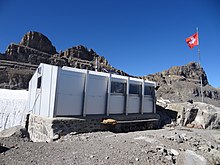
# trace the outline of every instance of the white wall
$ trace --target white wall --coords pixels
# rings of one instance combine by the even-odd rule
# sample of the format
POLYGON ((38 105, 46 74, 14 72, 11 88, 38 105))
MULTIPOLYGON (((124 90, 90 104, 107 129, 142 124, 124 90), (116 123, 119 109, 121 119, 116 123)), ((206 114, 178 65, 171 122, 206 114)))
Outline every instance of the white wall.
POLYGON ((82 115, 83 93, 84 88, 85 74, 87 72, 76 72, 65 70, 59 69, 59 73, 57 86, 56 99, 56 115, 82 115))
MULTIPOLYGON (((140 79, 130 78, 124 76, 116 75, 110 75, 106 73, 97 72, 67 67, 59 68, 56 66, 41 64, 40 66, 42 69, 42 85, 41 89, 37 89, 37 77, 39 77, 39 74, 35 73, 30 83, 30 110, 33 110, 33 113, 41 115, 50 117, 59 116, 70 116, 102 114, 106 114, 107 109, 105 108, 107 107, 106 103, 109 102, 108 110, 107 114, 124 114, 125 110, 125 106, 127 108, 126 114, 136 113, 140 113, 141 109, 141 93, 137 94, 131 94, 127 93, 127 100, 125 101, 126 97, 126 93, 109 93, 109 101, 107 101, 107 95, 109 78, 115 82, 136 84, 141 86, 144 81, 140 79), (86 90, 86 93, 83 91, 86 90)), ((143 113, 153 113, 154 101, 145 96, 143 100, 143 113)), ((153 86, 156 84, 152 82, 145 81, 143 84, 153 86)), ((125 84, 124 89, 127 88, 125 84)))
POLYGON ((140 101, 140 97, 139 96, 130 94, 128 100, 128 111, 126 112, 131 113, 140 113, 140 104, 141 106, 140 101))
POLYGON ((36 71, 32 77, 29 83, 29 111, 35 114, 49 117, 53 117, 54 113, 55 93, 56 89, 57 77, 57 72, 58 68, 59 67, 50 65, 44 64, 40 64, 38 68, 39 69, 40 67, 41 71, 39 73, 37 69, 36 71), (41 77, 41 87, 39 88, 37 88, 38 78, 41 77))
POLYGON ((105 114, 106 112, 106 106, 107 88, 107 83, 108 77, 107 77, 103 75, 94 75, 90 74, 88 77, 87 97, 86 106, 86 114, 105 114))
POLYGON ((143 107, 144 111, 143 109, 144 113, 153 113, 154 111, 153 112, 154 108, 154 102, 152 98, 148 96, 144 96, 144 103, 143 107))
POLYGON ((125 100, 125 96, 118 94, 112 94, 110 95, 110 99, 109 103, 110 101, 109 110, 109 114, 123 114, 124 112, 125 100))
POLYGON ((54 106, 55 100, 55 95, 57 79, 57 72, 58 68, 57 66, 53 66, 44 64, 43 66, 42 64, 42 86, 40 90, 41 93, 39 98, 40 100, 40 110, 39 114, 43 116, 46 116, 53 117, 54 106))
POLYGON ((36 102, 36 96, 37 80, 37 72, 35 72, 31 79, 29 83, 29 88, 28 92, 29 90, 28 97, 28 108, 31 113, 37 114, 35 106, 36 102))

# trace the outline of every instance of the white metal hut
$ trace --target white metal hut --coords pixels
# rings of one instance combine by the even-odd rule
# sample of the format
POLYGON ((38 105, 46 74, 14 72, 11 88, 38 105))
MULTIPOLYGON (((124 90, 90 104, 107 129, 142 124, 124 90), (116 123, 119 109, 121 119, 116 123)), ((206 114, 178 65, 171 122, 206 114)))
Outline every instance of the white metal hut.
POLYGON ((67 67, 66 66, 62 67, 54 66, 46 64, 40 64, 38 68, 29 83, 29 109, 33 114, 49 117, 72 116, 107 115, 105 116, 120 114, 124 115, 135 114, 139 114, 156 113, 155 102, 155 89, 156 83, 150 81, 118 75, 73 68, 67 67))

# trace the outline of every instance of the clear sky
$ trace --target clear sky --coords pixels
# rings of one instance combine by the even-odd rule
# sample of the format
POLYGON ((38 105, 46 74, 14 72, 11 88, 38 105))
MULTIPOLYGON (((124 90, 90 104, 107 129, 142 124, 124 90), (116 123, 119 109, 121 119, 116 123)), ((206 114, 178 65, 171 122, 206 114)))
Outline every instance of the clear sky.
POLYGON ((184 65, 192 61, 198 61, 197 48, 190 50, 184 40, 197 31, 195 27, 199 27, 199 34, 201 54, 201 63, 207 74, 210 84, 216 87, 220 86, 220 0, 61 0, 0 0, 0 52, 4 52, 9 44, 12 42, 18 43, 26 32, 31 31, 37 31, 42 33, 49 38, 57 49, 57 51, 66 49, 78 45, 84 45, 88 48, 91 48, 99 54, 106 57, 111 65, 132 75, 136 75, 141 76, 162 71, 174 66, 184 65))

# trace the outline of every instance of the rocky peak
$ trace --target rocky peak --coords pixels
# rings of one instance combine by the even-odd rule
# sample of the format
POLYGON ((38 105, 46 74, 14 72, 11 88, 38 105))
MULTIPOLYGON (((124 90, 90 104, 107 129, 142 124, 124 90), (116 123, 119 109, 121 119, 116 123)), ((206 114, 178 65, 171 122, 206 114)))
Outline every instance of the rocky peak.
POLYGON ((183 66, 174 66, 167 70, 146 76, 143 77, 146 79, 151 80, 157 82, 159 86, 159 88, 157 92, 157 98, 161 97, 165 99, 168 99, 172 102, 184 102, 189 100, 200 101, 201 101, 201 90, 200 77, 202 76, 203 87, 203 91, 204 101, 206 103, 212 104, 216 106, 220 106, 220 93, 219 89, 216 89, 209 85, 207 77, 205 71, 201 68, 199 64, 194 62, 191 62, 183 66))
POLYGON ((190 62, 189 64, 182 66, 175 66, 171 68, 166 71, 164 71, 165 76, 166 75, 170 75, 170 76, 174 75, 179 76, 183 76, 183 77, 188 79, 197 80, 199 81, 201 76, 202 76, 203 84, 203 85, 207 85, 208 84, 208 80, 205 72, 201 66, 200 68, 200 65, 198 63, 194 62, 190 62))
POLYGON ((57 53, 56 50, 56 49, 52 44, 50 40, 44 35, 38 32, 35 32, 31 31, 27 33, 26 33, 22 39, 20 43, 20 45, 22 45, 39 50, 40 51, 50 54, 52 54, 52 55, 57 53))
POLYGON ((76 46, 75 46, 66 50, 59 55, 64 56, 68 58, 71 57, 78 58, 84 60, 93 61, 95 57, 99 57, 98 56, 92 49, 88 50, 85 46, 80 45, 76 46))
POLYGON ((208 80, 205 72, 203 69, 198 63, 194 62, 191 62, 183 66, 176 66, 170 68, 170 69, 150 75, 144 77, 150 80, 156 81, 163 84, 168 84, 173 81, 180 81, 184 80, 194 82, 192 83, 200 84, 200 78, 202 77, 203 86, 208 84, 208 80))

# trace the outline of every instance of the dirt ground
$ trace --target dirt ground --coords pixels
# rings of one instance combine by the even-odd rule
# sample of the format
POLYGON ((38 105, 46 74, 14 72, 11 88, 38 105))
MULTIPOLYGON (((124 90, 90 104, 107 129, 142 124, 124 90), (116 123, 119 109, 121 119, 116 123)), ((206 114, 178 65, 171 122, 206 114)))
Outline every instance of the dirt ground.
POLYGON ((163 129, 140 131, 124 133, 98 132, 79 134, 71 133, 63 137, 56 141, 48 143, 38 142, 36 143, 32 142, 27 138, 20 134, 15 134, 9 137, 0 138, 0 165, 21 164, 52 164, 56 165, 61 164, 81 164, 86 165, 97 164, 114 165, 112 164, 121 165, 134 164, 141 165, 168 164, 166 165, 175 164, 181 165, 184 164, 220 164, 220 130, 214 130, 192 129, 184 127, 177 127, 173 128, 167 127, 163 129))

